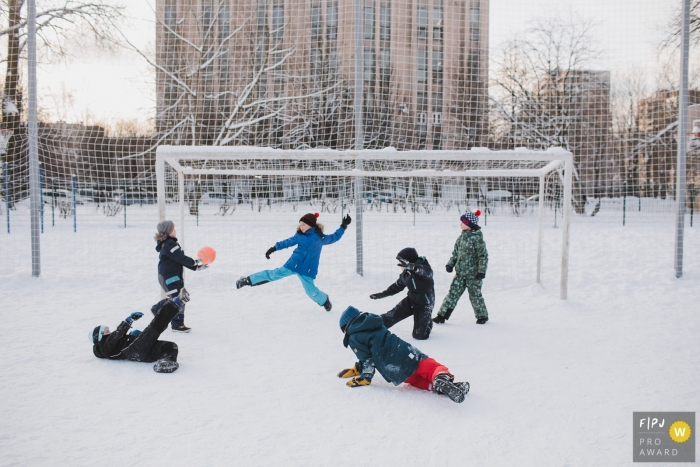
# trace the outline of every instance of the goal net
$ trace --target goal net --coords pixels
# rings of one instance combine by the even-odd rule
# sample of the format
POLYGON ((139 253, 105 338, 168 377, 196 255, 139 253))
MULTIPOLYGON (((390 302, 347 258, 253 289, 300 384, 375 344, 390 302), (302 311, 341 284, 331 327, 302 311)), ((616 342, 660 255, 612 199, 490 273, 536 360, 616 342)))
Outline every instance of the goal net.
POLYGON ((292 251, 277 251, 268 262, 263 253, 277 242, 293 235, 302 214, 317 211, 327 234, 335 231, 346 213, 354 220, 339 243, 324 248, 317 278, 322 284, 354 287, 367 293, 373 287, 379 291, 393 282, 398 272, 395 256, 402 248, 413 247, 433 265, 437 289, 448 288, 450 279, 444 269, 460 231, 459 218, 466 210, 481 210, 480 222, 489 253, 489 263, 485 288, 521 287, 540 282, 549 292, 565 299, 567 293, 569 218, 572 154, 562 149, 493 151, 480 148, 450 151, 397 151, 391 148, 380 150, 340 151, 326 149, 288 150, 253 147, 160 146, 157 151, 156 168, 159 219, 174 220, 180 242, 191 256, 204 244, 217 250, 217 273, 231 285, 238 276, 282 266, 292 251))

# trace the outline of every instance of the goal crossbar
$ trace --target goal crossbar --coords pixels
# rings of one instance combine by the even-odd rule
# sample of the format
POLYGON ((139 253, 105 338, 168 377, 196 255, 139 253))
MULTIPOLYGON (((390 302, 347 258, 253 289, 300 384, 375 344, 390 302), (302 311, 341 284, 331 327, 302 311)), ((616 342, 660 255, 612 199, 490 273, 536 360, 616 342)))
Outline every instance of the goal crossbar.
MULTIPOLYGON (((180 224, 184 226, 184 177, 195 175, 282 176, 324 176, 353 177, 360 181, 365 177, 400 178, 421 177, 528 177, 539 178, 539 215, 536 282, 541 283, 545 175, 555 170, 563 170, 563 193, 564 197, 561 259, 560 298, 567 299, 571 199, 573 154, 561 148, 550 148, 544 151, 539 151, 520 148, 504 151, 494 151, 484 148, 475 148, 464 150, 398 151, 393 148, 374 150, 353 150, 341 151, 329 149, 291 150, 244 146, 232 147, 222 146, 159 146, 156 152, 156 171, 159 220, 165 219, 165 164, 169 165, 178 175, 180 224), (495 163, 524 162, 540 166, 529 168, 468 168, 460 169, 450 168, 442 170, 430 169, 396 170, 373 170, 362 163, 372 161, 437 161, 466 162, 491 161, 495 163), (352 163, 353 169, 291 170, 250 167, 246 168, 205 167, 211 161, 256 161, 330 161, 352 163), (201 164, 199 168, 183 165, 181 161, 194 161, 201 164)), ((355 223, 359 238, 361 238, 362 221, 355 223)), ((361 262, 361 246, 358 246, 358 257, 361 262)), ((358 262, 358 274, 363 270, 358 262)))

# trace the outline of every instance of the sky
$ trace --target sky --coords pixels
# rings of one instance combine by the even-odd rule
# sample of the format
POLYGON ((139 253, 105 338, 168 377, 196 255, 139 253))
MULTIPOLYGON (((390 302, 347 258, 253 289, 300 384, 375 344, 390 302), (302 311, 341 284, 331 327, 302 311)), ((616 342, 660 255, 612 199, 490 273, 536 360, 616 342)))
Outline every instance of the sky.
MULTIPOLYGON (((133 52, 123 50, 114 52, 88 51, 69 63, 40 65, 38 72, 39 100, 43 114, 53 120, 88 123, 133 120, 145 126, 154 117, 155 95, 155 75, 142 58, 133 52)), ((667 25, 680 4, 680 0, 496 0, 490 0, 490 46, 492 55, 497 53, 503 41, 526 29, 533 19, 556 14, 564 18, 573 15, 594 21, 594 38, 605 51, 605 57, 594 68, 617 71, 632 68, 652 68, 656 62, 657 45, 663 35, 663 28, 667 25)), ((131 41, 144 50, 153 50, 155 45, 154 14, 155 0, 121 0, 128 18, 124 31, 131 41)))

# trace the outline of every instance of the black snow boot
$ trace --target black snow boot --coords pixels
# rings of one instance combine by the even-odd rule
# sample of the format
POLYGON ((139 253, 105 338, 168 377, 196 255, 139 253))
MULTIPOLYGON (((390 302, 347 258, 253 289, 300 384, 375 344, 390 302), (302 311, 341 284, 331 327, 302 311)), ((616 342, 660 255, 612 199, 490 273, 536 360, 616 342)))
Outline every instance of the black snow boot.
POLYGON ((242 277, 236 281, 236 288, 239 289, 245 286, 252 286, 252 284, 249 277, 242 277))
POLYGON ((467 382, 458 382, 453 384, 460 389, 464 395, 465 396, 467 395, 470 389, 470 384, 467 382))
POLYGON ((445 373, 441 373, 434 378, 433 385, 433 391, 437 393, 447 395, 453 402, 460 403, 464 401, 465 395, 462 389, 453 383, 453 378, 449 375, 445 373))
POLYGON ((155 372, 162 373, 171 373, 175 371, 179 368, 179 363, 166 359, 161 359, 155 363, 153 368, 155 372))
POLYGON ((445 320, 449 320, 449 319, 451 315, 454 310, 455 309, 450 309, 448 308, 445 313, 444 316, 445 320))
POLYGON ((437 316, 432 319, 433 322, 439 324, 445 323, 445 317, 442 315, 438 314, 437 316))
POLYGON ((483 318, 479 318, 476 320, 476 324, 484 324, 488 321, 488 317, 481 317, 483 318))
POLYGON ((332 307, 332 302, 331 304, 330 300, 328 296, 327 299, 323 305, 322 305, 327 312, 331 311, 332 307))

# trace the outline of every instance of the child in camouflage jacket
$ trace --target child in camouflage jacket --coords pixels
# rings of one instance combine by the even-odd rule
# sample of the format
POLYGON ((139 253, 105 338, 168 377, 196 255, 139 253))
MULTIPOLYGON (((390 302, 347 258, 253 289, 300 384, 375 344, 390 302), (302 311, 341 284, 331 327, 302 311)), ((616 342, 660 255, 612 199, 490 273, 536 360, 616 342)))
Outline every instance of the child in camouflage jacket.
POLYGON ((482 213, 478 210, 473 213, 469 211, 460 217, 462 233, 456 242, 452 255, 446 266, 446 270, 449 274, 456 268, 456 276, 452 282, 449 292, 432 322, 443 323, 449 318, 466 288, 479 325, 488 322, 488 314, 481 291, 482 281, 485 277, 488 261, 488 254, 482 233, 478 224, 478 216, 482 213))

